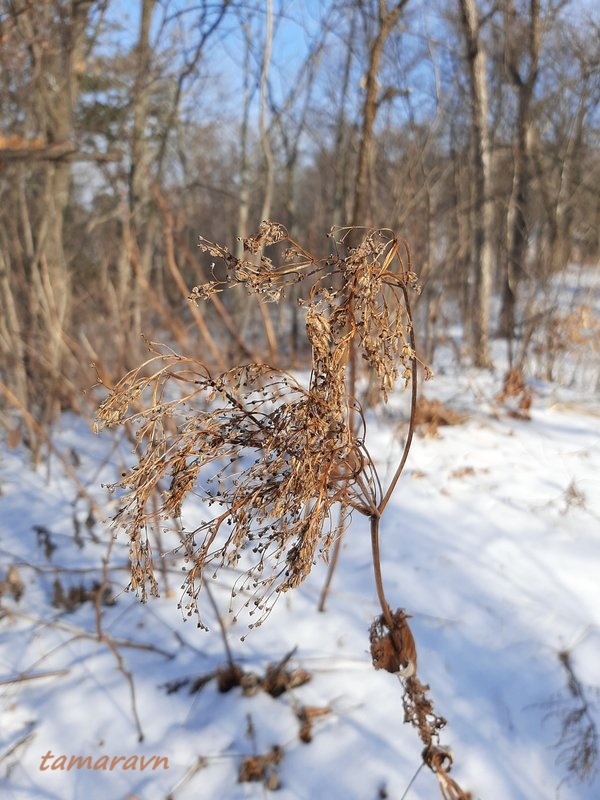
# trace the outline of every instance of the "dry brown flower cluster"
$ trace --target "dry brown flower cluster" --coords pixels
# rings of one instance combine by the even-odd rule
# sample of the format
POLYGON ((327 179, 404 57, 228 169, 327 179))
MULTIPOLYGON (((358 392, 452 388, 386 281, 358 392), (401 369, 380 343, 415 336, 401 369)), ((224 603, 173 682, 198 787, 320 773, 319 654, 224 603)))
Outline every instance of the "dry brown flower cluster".
MULTIPOLYGON (((207 567, 214 576, 220 568, 235 568, 230 611, 238 616, 237 601, 260 625, 281 593, 300 585, 320 556, 327 559, 334 540, 343 533, 347 516, 356 511, 370 518, 375 583, 382 613, 370 631, 374 665, 396 674, 403 683, 405 719, 418 730, 425 745, 423 761, 437 776, 443 798, 468 798, 448 775, 452 759, 438 743, 438 733, 445 721, 436 715, 416 674, 417 650, 404 610, 393 613, 384 594, 379 551, 379 522, 407 460, 416 420, 417 360, 408 291, 418 288, 407 245, 390 230, 365 229, 357 247, 348 246, 360 232, 356 229, 335 229, 331 234, 335 252, 325 259, 317 259, 295 242, 282 225, 264 222, 257 234, 243 241, 247 258, 238 259, 226 248, 201 239, 200 247, 225 265, 223 275, 194 289, 190 297, 195 302, 240 284, 263 300, 277 301, 291 285, 303 281, 306 334, 311 350, 311 375, 305 386, 287 372, 263 363, 250 363, 216 374, 203 362, 151 345, 152 357, 117 383, 97 412, 96 428, 121 424, 134 425, 138 442, 138 462, 114 488, 124 490, 116 523, 126 529, 130 538, 131 586, 145 601, 148 591, 158 593, 147 525, 181 516, 185 497, 192 492, 204 501, 208 518, 192 531, 180 530, 173 552, 183 552, 186 568, 183 606, 188 615, 199 614, 198 598, 207 567), (385 399, 399 377, 411 385, 411 415, 403 453, 389 486, 383 487, 365 444, 365 419, 353 392, 358 360, 364 361, 378 381, 380 397, 385 399), (274 248, 279 263, 264 255, 265 248, 274 248)), ((253 772, 245 780, 263 779, 263 756, 253 772)))
MULTIPOLYGON (((376 511, 382 496, 380 482, 364 443, 364 425, 351 425, 351 410, 361 419, 360 410, 349 390, 347 370, 351 348, 369 364, 379 378, 382 395, 392 388, 399 372, 408 381, 415 356, 406 292, 417 283, 406 247, 406 266, 400 250, 403 245, 390 231, 368 230, 358 247, 319 261, 295 244, 282 226, 264 222, 258 234, 243 242, 249 255, 283 242, 287 245, 281 266, 262 255, 259 264, 233 256, 226 248, 201 240, 201 248, 223 261, 227 276, 192 290, 194 301, 239 283, 268 299, 277 299, 289 284, 308 279, 310 284, 304 305, 307 335, 312 351, 312 370, 308 387, 302 386, 292 375, 264 364, 248 364, 214 375, 206 364, 157 349, 150 360, 121 379, 98 410, 96 427, 136 422, 140 453, 139 462, 118 484, 126 493, 116 521, 129 531, 132 569, 131 587, 146 598, 147 588, 156 593, 152 554, 145 527, 151 518, 167 519, 181 514, 183 499, 193 489, 216 513, 185 537, 182 545, 189 567, 186 582, 187 612, 197 611, 197 599, 205 568, 245 565, 245 575, 232 590, 246 595, 245 606, 255 605, 260 623, 280 593, 297 586, 307 577, 318 555, 326 557, 340 525, 332 522, 332 507, 340 503, 369 516, 376 511), (149 502, 158 490, 162 502, 156 511, 149 502), (171 394, 174 384, 184 388, 183 396, 171 394), (133 403, 141 398, 144 410, 134 410, 133 403)), ((338 231, 337 250, 348 231, 338 231)))

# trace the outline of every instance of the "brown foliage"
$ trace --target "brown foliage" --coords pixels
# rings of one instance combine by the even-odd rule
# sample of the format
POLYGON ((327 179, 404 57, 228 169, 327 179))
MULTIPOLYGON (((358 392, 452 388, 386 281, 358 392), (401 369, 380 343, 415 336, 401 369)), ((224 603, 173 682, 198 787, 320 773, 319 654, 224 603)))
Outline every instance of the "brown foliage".
POLYGON ((297 710, 296 714, 300 722, 299 737, 302 742, 309 743, 312 741, 314 720, 326 716, 331 713, 331 709, 327 707, 302 706, 297 710))
POLYGON ((53 590, 52 605, 56 608, 62 609, 68 612, 72 612, 88 601, 94 604, 98 602, 103 605, 107 606, 114 605, 115 601, 112 590, 109 586, 104 586, 97 581, 93 582, 89 589, 82 583, 69 587, 67 590, 58 576, 54 581, 53 586, 53 590))
POLYGON ((289 669, 286 666, 294 651, 292 651, 277 663, 268 665, 263 676, 254 672, 246 672, 236 663, 230 662, 212 672, 201 675, 194 679, 181 679, 169 682, 165 686, 168 694, 176 692, 184 686, 189 686, 190 695, 203 689, 211 680, 216 679, 218 691, 226 693, 237 687, 241 687, 243 694, 247 696, 253 696, 262 691, 276 698, 309 682, 312 678, 312 674, 300 667, 289 669))
POLYGON ((460 425, 466 422, 467 416, 455 411, 437 399, 429 400, 421 395, 417 405, 415 423, 417 427, 421 427, 427 436, 433 436, 437 435, 439 427, 446 426, 460 425))
POLYGON ((277 772, 275 768, 281 761, 283 757, 283 751, 278 745, 274 745, 267 753, 260 755, 246 756, 243 760, 240 766, 238 779, 240 783, 247 782, 262 782, 265 787, 271 791, 277 790, 280 786, 280 780, 277 772))
POLYGON ((19 602, 25 591, 25 584, 16 565, 12 564, 8 569, 6 576, 3 580, 0 580, 0 599, 6 595, 10 595, 17 602, 19 602))
POLYGON ((393 630, 388 630, 383 614, 372 623, 370 631, 371 653, 375 669, 383 669, 394 674, 398 674, 402 677, 408 677, 416 673, 417 665, 416 647, 413 635, 406 620, 411 617, 400 608, 393 616, 393 630))
POLYGON ((517 368, 510 368, 505 376, 502 391, 497 396, 497 401, 508 406, 508 415, 516 419, 527 420, 531 420, 530 411, 533 397, 531 389, 526 382, 521 369, 517 368))

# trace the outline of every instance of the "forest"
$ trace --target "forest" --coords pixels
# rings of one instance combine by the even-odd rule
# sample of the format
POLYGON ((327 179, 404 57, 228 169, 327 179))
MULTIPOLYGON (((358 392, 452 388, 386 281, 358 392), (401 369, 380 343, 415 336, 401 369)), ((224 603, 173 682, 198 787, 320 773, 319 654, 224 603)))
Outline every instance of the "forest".
MULTIPOLYGON (((25 409, 32 417, 27 435, 35 450, 35 422, 45 428, 61 410, 82 408, 81 389, 93 385, 92 360, 109 383, 137 362, 144 347, 139 334, 179 344, 197 342, 222 363, 243 339, 273 356, 273 321, 243 297, 233 296, 195 316, 185 298, 211 267, 198 251, 198 235, 234 248, 266 218, 282 223, 294 238, 319 255, 327 253, 326 235, 333 226, 355 225, 391 228, 408 241, 422 288, 416 307, 421 349, 428 359, 454 323, 463 327, 465 355, 480 367, 491 365, 490 339, 505 338, 517 366, 533 346, 546 347, 545 370, 552 377, 552 350, 560 345, 560 323, 550 281, 571 263, 597 264, 600 253, 600 225, 598 117, 600 40, 597 14, 583 2, 479 3, 305 2, 301 3, 71 2, 2 2, 0 21, 2 71, 0 152, 1 364, 3 407, 25 409)), ((298 357, 296 300, 292 292, 288 315, 278 310, 277 357, 291 363, 298 357)))

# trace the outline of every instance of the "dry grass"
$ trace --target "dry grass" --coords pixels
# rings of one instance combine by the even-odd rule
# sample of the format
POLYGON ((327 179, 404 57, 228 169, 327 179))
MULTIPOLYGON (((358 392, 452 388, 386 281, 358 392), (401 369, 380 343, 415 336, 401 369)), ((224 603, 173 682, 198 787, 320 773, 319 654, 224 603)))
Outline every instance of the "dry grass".
POLYGON ((508 416, 517 419, 528 421, 531 419, 530 412, 533 400, 533 394, 531 388, 525 380, 522 370, 519 368, 510 368, 505 376, 502 390, 496 397, 497 402, 502 404, 506 407, 508 416))
POLYGON ((451 426, 464 424, 468 419, 467 415, 459 413, 440 401, 436 399, 431 400, 421 396, 417 406, 415 424, 422 430, 425 435, 433 437, 438 435, 439 427, 446 426, 451 426))

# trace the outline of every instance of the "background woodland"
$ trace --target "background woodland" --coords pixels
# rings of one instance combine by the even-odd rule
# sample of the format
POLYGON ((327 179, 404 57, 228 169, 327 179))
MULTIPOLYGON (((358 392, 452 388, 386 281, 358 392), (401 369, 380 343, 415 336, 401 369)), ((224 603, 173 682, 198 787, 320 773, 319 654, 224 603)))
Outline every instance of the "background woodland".
POLYGON ((240 356, 296 367, 309 362, 298 341, 298 295, 293 289, 282 306, 268 307, 239 290, 195 309, 187 300, 192 287, 209 279, 210 261, 197 249, 198 235, 234 248, 265 219, 278 220, 309 250, 325 256, 331 244, 324 234, 334 225, 386 226, 408 239, 423 290, 415 308, 420 356, 430 361, 439 342, 452 339, 460 356, 490 367, 493 339, 507 339, 511 365, 523 368, 531 352, 542 377, 559 380, 553 361, 566 336, 588 336, 594 324, 585 306, 558 312, 555 281, 571 262, 596 265, 600 257, 600 22, 590 3, 511 0, 438 2, 371 0, 340 2, 129 0, 0 0, 0 407, 4 424, 13 430, 12 408, 21 410, 27 443, 37 452, 41 435, 63 409, 82 410, 85 390, 100 378, 109 386, 144 355, 142 333, 225 368, 240 356))

